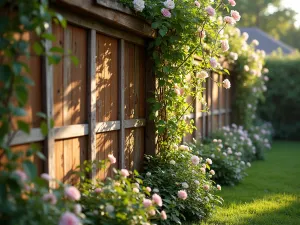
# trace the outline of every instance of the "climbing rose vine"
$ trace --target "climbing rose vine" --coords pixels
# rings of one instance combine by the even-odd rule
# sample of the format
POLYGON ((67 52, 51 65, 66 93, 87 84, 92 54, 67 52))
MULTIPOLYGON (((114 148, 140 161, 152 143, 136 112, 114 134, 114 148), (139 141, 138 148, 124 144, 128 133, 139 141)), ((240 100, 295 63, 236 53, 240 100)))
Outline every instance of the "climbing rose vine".
MULTIPOLYGON (((189 122, 185 121, 184 116, 192 112, 193 108, 186 100, 188 97, 193 99, 198 98, 202 104, 202 108, 204 112, 209 110, 203 97, 204 83, 209 79, 213 79, 211 75, 213 73, 224 74, 229 72, 221 66, 221 60, 223 53, 229 51, 230 47, 228 40, 221 35, 225 27, 234 24, 241 19, 239 13, 231 8, 236 5, 234 0, 225 1, 221 0, 210 1, 210 0, 197 1, 189 0, 168 0, 164 1, 142 0, 119 0, 124 4, 130 7, 140 16, 144 17, 146 21, 151 21, 152 28, 156 30, 157 34, 147 47, 153 61, 154 71, 156 79, 156 88, 153 98, 148 99, 152 107, 152 114, 150 118, 154 120, 157 131, 157 147, 161 149, 169 148, 172 144, 180 142, 182 136, 188 132, 192 132, 194 128, 193 121, 189 122), (222 16, 221 12, 229 12, 222 16)), ((213 81, 219 85, 227 89, 231 86, 229 79, 226 79, 222 82, 213 81)))

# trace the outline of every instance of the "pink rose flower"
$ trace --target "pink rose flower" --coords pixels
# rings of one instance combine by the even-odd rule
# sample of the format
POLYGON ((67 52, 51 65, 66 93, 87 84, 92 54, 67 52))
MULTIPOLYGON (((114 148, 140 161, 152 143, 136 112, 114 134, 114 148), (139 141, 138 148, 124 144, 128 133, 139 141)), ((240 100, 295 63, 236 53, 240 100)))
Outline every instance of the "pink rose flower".
POLYGON ((111 153, 110 155, 109 153, 108 158, 111 164, 115 164, 116 163, 116 159, 111 153))
POLYGON ((166 220, 167 219, 167 215, 165 211, 161 211, 161 216, 162 220, 166 220))
POLYGON ((228 0, 229 4, 234 7, 235 5, 236 7, 236 3, 235 0, 228 0))
POLYGON ((50 175, 46 173, 42 173, 44 174, 41 174, 41 178, 47 181, 50 181, 52 179, 50 175))
POLYGON ((156 204, 161 207, 163 203, 161 197, 157 194, 153 194, 152 199, 152 201, 156 204))
POLYGON ((214 68, 216 68, 218 65, 218 63, 216 59, 215 58, 211 58, 210 61, 210 65, 214 68))
POLYGON ((102 192, 102 189, 100 188, 96 188, 95 190, 95 194, 96 193, 98 194, 102 192))
POLYGON ((203 174, 207 173, 206 172, 206 169, 202 167, 200 169, 203 174))
POLYGON ((152 205, 152 201, 149 199, 144 199, 143 202, 144 207, 147 208, 151 206, 152 205))
POLYGON ((227 16, 226 17, 225 15, 224 20, 227 24, 233 25, 237 22, 236 21, 233 17, 227 16))
POLYGON ((127 169, 121 169, 120 174, 122 175, 120 176, 127 177, 129 176, 129 173, 127 169))
POLYGON ((220 191, 221 190, 221 186, 219 185, 217 185, 217 189, 220 191))
POLYGON ((151 188, 150 187, 146 187, 146 192, 147 190, 150 194, 151 191, 151 188))
POLYGON ((12 173, 16 175, 17 175, 22 182, 25 182, 28 178, 26 173, 20 170, 16 170, 12 173))
POLYGON ((136 188, 131 189, 134 191, 132 192, 139 193, 139 189, 135 187, 136 188))
POLYGON ((76 200, 74 201, 80 200, 81 195, 79 191, 76 187, 72 186, 68 186, 70 187, 66 187, 64 191, 66 197, 70 200, 76 200))
POLYGON ((195 155, 194 154, 191 158, 191 160, 194 165, 198 165, 200 161, 199 157, 195 155))
POLYGON ((215 14, 215 9, 211 6, 206 7, 205 9, 209 16, 214 16, 215 14))
POLYGON ((167 8, 163 8, 162 7, 161 12, 164 17, 171 18, 171 13, 167 8))
POLYGON ((206 164, 207 163, 211 165, 212 164, 212 160, 209 158, 207 158, 206 160, 206 164))
POLYGON ((196 1, 194 2, 196 7, 200 8, 201 4, 200 5, 199 1, 196 1))
POLYGON ((231 11, 231 15, 234 19, 236 21, 240 21, 241 17, 238 11, 232 10, 231 11))
POLYGON ((52 193, 48 193, 44 194, 42 198, 44 200, 42 201, 48 202, 53 205, 55 205, 57 203, 57 199, 55 195, 52 193))
POLYGON ((208 172, 212 175, 215 175, 215 171, 214 170, 210 170, 210 172, 208 172))
POLYGON ((223 82, 223 86, 225 89, 229 89, 231 86, 231 84, 229 80, 227 79, 226 78, 223 82))
POLYGON ((178 191, 178 198, 183 199, 184 200, 188 197, 186 191, 185 190, 182 190, 178 191))
POLYGON ((176 94, 176 95, 180 96, 181 94, 181 90, 179 88, 175 87, 174 90, 174 91, 176 94))
POLYGON ((203 184, 203 189, 207 191, 210 189, 209 185, 205 184, 204 186, 203 184))
POLYGON ((152 217, 153 216, 156 214, 156 211, 152 209, 152 210, 149 211, 149 213, 152 217))
POLYGON ((221 40, 221 48, 223 52, 225 52, 229 50, 229 45, 228 40, 221 40))
POLYGON ((80 225, 80 221, 76 216, 76 215, 70 212, 65 212, 60 218, 59 225, 80 225))

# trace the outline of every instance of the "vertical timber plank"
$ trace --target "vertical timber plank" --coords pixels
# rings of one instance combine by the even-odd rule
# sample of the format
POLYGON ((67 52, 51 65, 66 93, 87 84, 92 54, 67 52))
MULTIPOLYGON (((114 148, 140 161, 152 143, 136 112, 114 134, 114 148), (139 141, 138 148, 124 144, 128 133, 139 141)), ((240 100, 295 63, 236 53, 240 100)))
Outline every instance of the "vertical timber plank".
POLYGON ((119 50, 119 96, 119 116, 120 124, 119 145, 119 168, 125 168, 124 151, 125 153, 125 126, 124 122, 125 112, 125 103, 124 99, 125 85, 125 43, 124 39, 120 39, 119 50))
MULTIPOLYGON (((94 30, 89 30, 88 43, 88 92, 87 90, 88 96, 88 117, 89 129, 88 150, 89 156, 92 161, 96 159, 96 104, 96 100, 97 96, 96 89, 96 31, 94 30)), ((92 171, 92 179, 94 180, 96 176, 96 171, 94 168, 92 171)))
MULTIPOLYGON (((155 125, 153 120, 150 120, 151 110, 152 105, 148 103, 146 104, 145 105, 145 116, 146 120, 145 135, 145 154, 150 155, 155 155, 156 149, 156 148, 155 125)), ((155 88, 155 75, 153 69, 153 60, 147 53, 145 64, 146 68, 145 81, 145 95, 146 99, 154 98, 155 88)))
MULTIPOLYGON (((45 168, 49 175, 54 178, 56 174, 55 173, 55 166, 56 168, 55 159, 55 148, 54 129, 51 129, 51 121, 53 117, 53 66, 49 64, 48 58, 44 56, 44 63, 43 61, 44 66, 43 77, 43 84, 45 92, 46 93, 44 97, 46 98, 44 99, 45 105, 45 110, 47 118, 48 135, 47 136, 44 143, 46 154, 48 159, 47 163, 46 168, 45 168)), ((51 41, 47 40, 46 41, 45 46, 46 50, 45 48, 46 53, 49 53, 49 51, 52 46, 52 45, 51 41)), ((52 25, 50 22, 48 30, 48 33, 52 34, 52 25)), ((55 186, 55 182, 50 182, 50 187, 54 187, 55 186)))

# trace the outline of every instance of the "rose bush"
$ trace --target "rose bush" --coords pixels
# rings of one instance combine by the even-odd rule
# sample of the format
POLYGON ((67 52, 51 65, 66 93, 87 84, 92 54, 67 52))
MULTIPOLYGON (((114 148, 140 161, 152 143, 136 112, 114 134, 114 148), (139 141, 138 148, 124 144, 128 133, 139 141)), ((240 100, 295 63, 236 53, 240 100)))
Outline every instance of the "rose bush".
MULTIPOLYGON (((154 120, 157 131, 157 148, 161 150, 168 150, 173 143, 179 144, 183 135, 188 132, 192 132, 194 128, 193 122, 187 123, 184 119, 184 115, 189 114, 192 110, 192 106, 186 102, 187 96, 200 99, 202 104, 203 112, 208 110, 203 94, 202 83, 208 79, 212 79, 209 72, 213 72, 221 74, 229 73, 227 69, 222 68, 219 62, 222 55, 231 48, 226 37, 221 35, 224 28, 240 20, 240 16, 238 12, 233 10, 226 15, 225 19, 218 19, 218 16, 223 16, 222 13, 230 10, 236 3, 232 1, 217 0, 213 1, 207 0, 200 1, 182 0, 168 0, 164 1, 142 0, 120 0, 122 3, 131 8, 140 16, 151 23, 152 28, 156 30, 156 38, 149 42, 148 51, 153 62, 154 71, 157 85, 153 97, 148 100, 152 107, 152 113, 150 119, 154 120), (193 60, 196 54, 202 60, 193 60)), ((215 82, 227 89, 231 86, 229 79, 226 79, 222 82, 215 82)))
POLYGON ((179 224, 184 221, 202 221, 211 216, 216 206, 222 204, 222 199, 215 193, 222 188, 213 182, 211 178, 215 171, 210 170, 211 165, 213 165, 213 161, 208 158, 201 158, 191 152, 188 146, 183 145, 178 147, 176 146, 163 153, 156 156, 148 156, 145 168, 146 173, 142 175, 144 181, 144 185, 152 188, 153 193, 157 193, 161 196, 164 203, 163 208, 168 215, 168 219, 164 221, 153 221, 158 224, 179 224))
POLYGON ((213 164, 209 167, 216 173, 211 177, 217 184, 224 185, 230 185, 232 186, 238 183, 247 175, 245 169, 251 165, 243 162, 239 156, 235 154, 230 147, 225 147, 222 143, 224 142, 220 139, 214 142, 208 141, 206 143, 202 143, 199 141, 197 141, 188 145, 191 147, 193 153, 199 157, 206 158, 210 158, 213 160, 213 164))

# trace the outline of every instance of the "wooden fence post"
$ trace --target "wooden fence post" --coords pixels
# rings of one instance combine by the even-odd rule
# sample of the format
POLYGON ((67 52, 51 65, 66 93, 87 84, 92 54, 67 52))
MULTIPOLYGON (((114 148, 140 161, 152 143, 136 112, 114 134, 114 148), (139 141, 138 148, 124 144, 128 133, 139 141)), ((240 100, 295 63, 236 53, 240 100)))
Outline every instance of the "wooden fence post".
MULTIPOLYGON (((88 102, 88 114, 89 132, 88 151, 90 155, 89 156, 92 161, 96 159, 96 94, 97 96, 96 89, 96 31, 92 29, 93 30, 89 30, 88 41, 88 88, 87 92, 88 102)), ((92 173, 92 179, 94 180, 96 176, 97 170, 96 172, 96 168, 93 168, 92 173)))
MULTIPOLYGON (((43 69, 42 73, 43 81, 43 90, 45 91, 44 100, 43 98, 44 106, 44 111, 47 117, 47 120, 48 134, 44 142, 45 152, 44 152, 47 158, 47 161, 45 167, 45 171, 53 178, 57 177, 56 176, 55 165, 55 149, 54 129, 51 127, 53 116, 53 66, 49 64, 49 61, 46 55, 43 58, 43 69)), ((52 42, 50 40, 46 40, 45 45, 45 51, 48 55, 52 46, 52 42)), ((52 25, 50 22, 47 32, 51 34, 52 32, 52 25)), ((55 182, 50 182, 50 187, 54 187, 55 186, 55 182)))
MULTIPOLYGON (((147 103, 145 109, 146 110, 145 115, 146 120, 145 135, 145 154, 150 155, 155 155, 156 147, 156 143, 155 145, 156 140, 155 127, 154 121, 149 119, 151 111, 151 104, 147 103)), ((155 75, 153 69, 153 60, 147 54, 146 61, 146 72, 145 77, 146 87, 145 85, 146 93, 145 92, 146 101, 150 98, 154 98, 155 88, 155 75)))
POLYGON ((125 95, 125 47, 125 43, 124 39, 121 39, 119 43, 119 117, 120 123, 119 144, 119 168, 125 168, 125 95))

